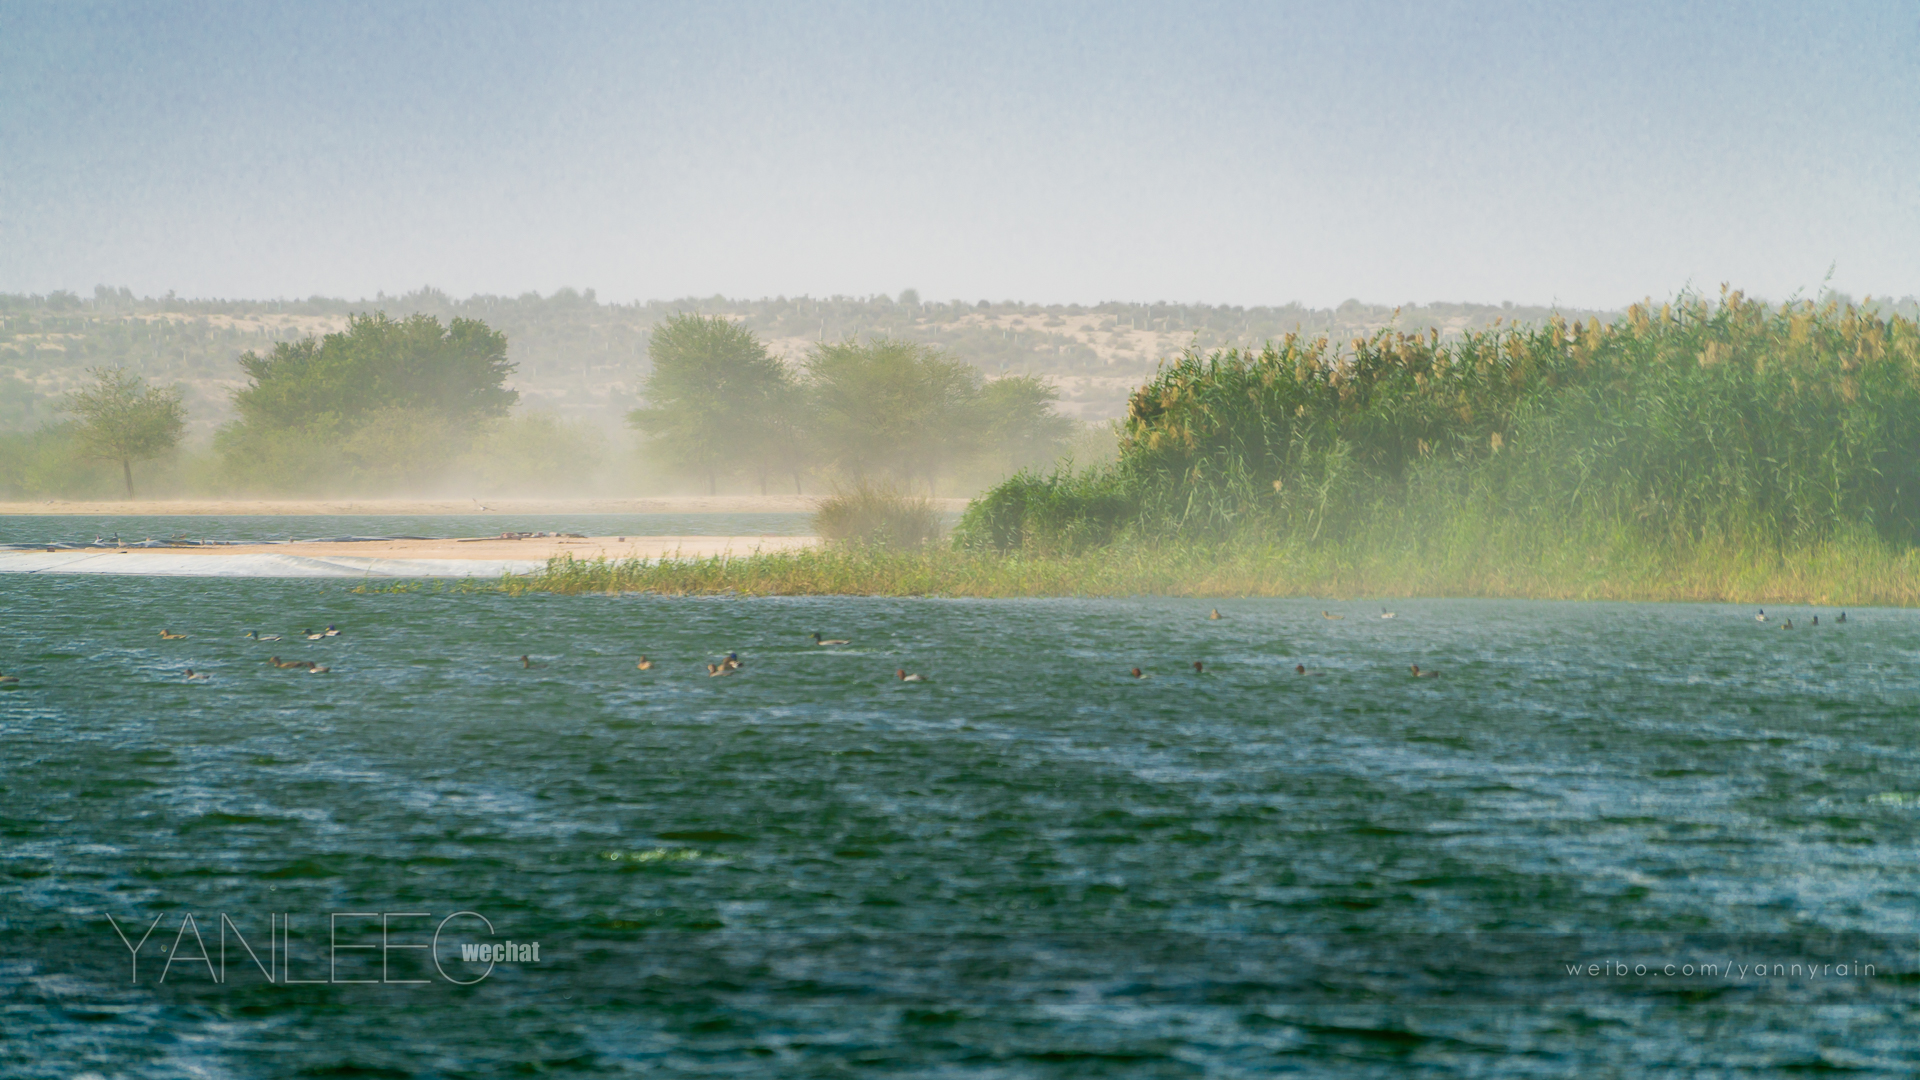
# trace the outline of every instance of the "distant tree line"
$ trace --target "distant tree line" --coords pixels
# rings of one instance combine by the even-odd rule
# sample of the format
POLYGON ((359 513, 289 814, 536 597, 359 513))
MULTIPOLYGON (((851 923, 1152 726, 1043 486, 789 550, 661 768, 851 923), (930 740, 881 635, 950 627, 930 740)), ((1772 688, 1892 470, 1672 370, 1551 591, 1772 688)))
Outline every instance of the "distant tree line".
POLYGON ((978 369, 925 344, 885 337, 819 343, 796 370, 769 354, 765 344, 741 322, 723 316, 681 313, 655 327, 648 345, 651 370, 641 385, 645 404, 629 413, 628 422, 647 437, 653 458, 717 491, 722 479, 744 475, 767 493, 777 477, 791 481, 797 494, 808 470, 827 470, 856 483, 877 479, 937 495, 943 478, 959 467, 1006 469, 1051 461, 1064 447, 1076 425, 1053 411, 1057 393, 1039 377, 1013 376, 987 381, 978 369))

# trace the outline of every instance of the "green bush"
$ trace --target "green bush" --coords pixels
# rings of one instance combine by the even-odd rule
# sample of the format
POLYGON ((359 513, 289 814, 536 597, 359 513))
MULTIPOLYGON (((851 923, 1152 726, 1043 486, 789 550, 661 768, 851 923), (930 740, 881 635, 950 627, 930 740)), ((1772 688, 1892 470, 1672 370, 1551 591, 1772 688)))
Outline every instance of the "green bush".
POLYGON ((815 532, 828 542, 902 549, 919 547, 939 538, 940 530, 938 517, 929 499, 905 495, 895 488, 880 486, 863 481, 848 491, 838 491, 820 502, 813 519, 815 532))
POLYGON ((974 550, 1004 552, 1028 550, 1038 553, 1068 553, 1112 542, 1139 514, 1139 503, 1130 493, 1125 479, 1112 468, 1098 468, 1076 474, 1069 465, 1044 476, 1025 469, 970 503, 955 531, 955 546, 974 550))

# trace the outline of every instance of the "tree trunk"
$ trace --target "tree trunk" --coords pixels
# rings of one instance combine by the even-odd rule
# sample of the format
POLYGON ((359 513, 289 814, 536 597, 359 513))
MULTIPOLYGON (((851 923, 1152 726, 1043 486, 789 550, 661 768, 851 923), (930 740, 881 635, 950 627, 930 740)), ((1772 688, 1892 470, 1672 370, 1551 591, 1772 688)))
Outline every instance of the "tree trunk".
POLYGON ((130 459, 122 458, 123 472, 123 477, 125 485, 127 497, 132 500, 135 496, 131 475, 130 459))

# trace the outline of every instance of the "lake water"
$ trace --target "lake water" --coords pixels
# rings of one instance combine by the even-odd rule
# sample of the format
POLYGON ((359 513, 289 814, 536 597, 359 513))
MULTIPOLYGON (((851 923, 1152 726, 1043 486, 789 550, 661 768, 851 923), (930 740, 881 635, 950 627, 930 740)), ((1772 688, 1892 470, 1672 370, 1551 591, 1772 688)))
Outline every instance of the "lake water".
POLYGON ((0 695, 0 1075, 28 1077, 908 1076, 1635 1075, 1911 1075, 1919 1066, 1920 613, 1793 611, 1794 630, 1731 607, 1429 601, 1376 604, 1277 601, 1195 602, 356 595, 325 581, 24 577, 0 581, 0 667, 22 681, 0 695), (491 967, 459 951, 511 941, 519 956, 491 967), (331 666, 325 675, 268 666, 268 654, 331 666), (725 679, 705 669, 731 650, 746 666, 725 679), (332 623, 343 636, 309 643, 291 632, 332 623), (816 649, 814 630, 854 644, 816 649))

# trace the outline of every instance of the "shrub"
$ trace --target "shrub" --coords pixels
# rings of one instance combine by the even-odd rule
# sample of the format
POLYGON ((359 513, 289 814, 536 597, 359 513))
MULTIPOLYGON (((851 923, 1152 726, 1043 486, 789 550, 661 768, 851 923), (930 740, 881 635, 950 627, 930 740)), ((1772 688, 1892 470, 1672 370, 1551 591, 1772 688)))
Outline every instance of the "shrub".
POLYGON ((1076 474, 1069 465, 1044 476, 1025 469, 969 504, 956 530, 955 545, 967 549, 1003 552, 1027 550, 1039 553, 1068 553, 1109 543, 1138 516, 1139 507, 1123 477, 1111 468, 1099 468, 1076 474))
POLYGON ((904 549, 919 547, 938 538, 940 529, 938 517, 929 499, 905 495, 896 488, 875 485, 863 480, 850 491, 838 491, 820 502, 813 519, 815 532, 828 542, 904 549))

